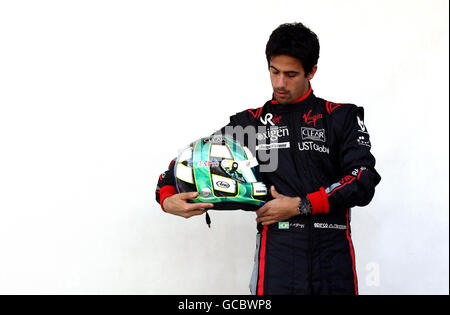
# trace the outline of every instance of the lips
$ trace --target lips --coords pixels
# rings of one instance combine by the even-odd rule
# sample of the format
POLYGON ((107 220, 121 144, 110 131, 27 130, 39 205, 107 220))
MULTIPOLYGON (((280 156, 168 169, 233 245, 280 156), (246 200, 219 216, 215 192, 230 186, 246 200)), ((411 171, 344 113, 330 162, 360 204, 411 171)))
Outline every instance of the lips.
POLYGON ((287 97, 288 96, 288 92, 281 91, 277 91, 276 93, 278 97, 283 98, 287 97))

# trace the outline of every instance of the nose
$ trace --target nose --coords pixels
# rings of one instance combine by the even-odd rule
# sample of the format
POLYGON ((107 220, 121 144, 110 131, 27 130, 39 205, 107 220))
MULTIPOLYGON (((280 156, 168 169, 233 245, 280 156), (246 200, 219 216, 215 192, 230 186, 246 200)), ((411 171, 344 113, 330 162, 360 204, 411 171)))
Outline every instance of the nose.
POLYGON ((277 89, 282 89, 286 88, 286 79, 284 75, 282 74, 277 74, 279 75, 275 76, 274 84, 277 89))

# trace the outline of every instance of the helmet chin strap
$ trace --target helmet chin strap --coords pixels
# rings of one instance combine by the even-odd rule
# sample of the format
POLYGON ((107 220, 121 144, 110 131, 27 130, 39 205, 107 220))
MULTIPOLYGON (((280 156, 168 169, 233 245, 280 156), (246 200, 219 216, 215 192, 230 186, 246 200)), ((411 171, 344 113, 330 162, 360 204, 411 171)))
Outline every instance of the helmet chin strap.
POLYGON ((209 215, 207 211, 204 213, 206 214, 205 219, 206 219, 206 223, 210 229, 211 227, 211 220, 209 215))

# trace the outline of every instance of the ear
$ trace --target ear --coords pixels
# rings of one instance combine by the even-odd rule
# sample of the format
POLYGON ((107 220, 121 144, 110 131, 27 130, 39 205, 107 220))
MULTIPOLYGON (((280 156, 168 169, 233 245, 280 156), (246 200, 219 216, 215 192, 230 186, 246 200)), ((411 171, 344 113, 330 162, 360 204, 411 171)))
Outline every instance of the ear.
POLYGON ((317 65, 318 64, 314 65, 312 69, 308 75, 307 74, 307 79, 310 80, 312 80, 317 70, 317 65))

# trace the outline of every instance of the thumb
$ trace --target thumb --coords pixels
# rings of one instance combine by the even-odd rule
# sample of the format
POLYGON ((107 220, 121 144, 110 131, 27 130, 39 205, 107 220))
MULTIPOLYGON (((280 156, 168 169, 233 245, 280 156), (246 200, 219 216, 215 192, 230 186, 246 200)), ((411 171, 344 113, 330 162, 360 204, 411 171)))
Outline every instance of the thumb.
POLYGON ((277 198, 281 198, 283 195, 277 192, 274 186, 272 184, 271 189, 271 193, 272 197, 276 199, 277 198))

